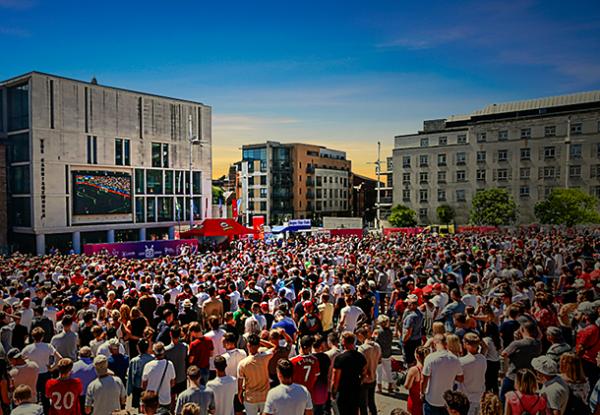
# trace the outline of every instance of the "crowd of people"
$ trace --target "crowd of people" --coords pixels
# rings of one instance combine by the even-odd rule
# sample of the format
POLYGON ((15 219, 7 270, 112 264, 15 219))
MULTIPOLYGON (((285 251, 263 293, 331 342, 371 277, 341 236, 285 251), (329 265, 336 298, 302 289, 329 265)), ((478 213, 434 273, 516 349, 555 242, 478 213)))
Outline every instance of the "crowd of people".
POLYGON ((260 414, 377 415, 378 393, 397 398, 398 405, 391 414, 434 415, 535 415, 600 414, 600 254, 600 233, 593 231, 523 229, 511 232, 469 233, 443 236, 432 234, 352 237, 301 237, 268 244, 263 241, 237 240, 224 250, 144 260, 126 259, 104 255, 13 255, 0 258, 0 415, 113 415, 118 413, 252 415, 260 414))

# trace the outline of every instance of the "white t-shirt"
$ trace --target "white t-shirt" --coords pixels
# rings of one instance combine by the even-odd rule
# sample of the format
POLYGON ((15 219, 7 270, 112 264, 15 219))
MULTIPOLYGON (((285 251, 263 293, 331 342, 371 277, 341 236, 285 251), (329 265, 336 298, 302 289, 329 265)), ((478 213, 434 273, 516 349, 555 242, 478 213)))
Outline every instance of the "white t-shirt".
POLYGON ((465 304, 467 306, 471 306, 475 308, 477 307, 477 296, 473 294, 465 294, 462 298, 462 300, 465 304))
POLYGON ((237 371, 239 363, 245 358, 247 357, 247 353, 243 350, 239 349, 233 349, 225 352, 222 356, 226 359, 227 365, 225 371, 226 375, 231 376, 235 378, 237 377, 237 371))
POLYGON ((263 413, 266 414, 279 415, 283 414, 288 415, 304 415, 306 410, 311 410, 313 407, 311 397, 306 387, 298 384, 294 384, 286 385, 280 384, 268 392, 263 413))
POLYGON ((204 337, 211 339, 213 343, 214 349, 212 355, 209 359, 210 365, 210 370, 214 370, 214 357, 224 354, 227 351, 223 345, 222 341, 225 331, 221 329, 213 330, 206 333, 204 337))
POLYGON ((22 353, 24 357, 34 362, 38 365, 40 374, 48 373, 48 366, 51 360, 51 357, 55 355, 56 351, 54 347, 47 343, 40 342, 28 345, 23 349, 22 353))
POLYGON ((174 380, 176 376, 175 370, 173 364, 169 361, 165 359, 154 360, 147 363, 144 367, 142 377, 142 382, 147 381, 147 385, 146 390, 156 392, 159 396, 159 401, 160 405, 169 405, 171 402, 171 380, 174 380), (163 371, 165 373, 160 390, 158 390, 163 374, 163 371), (166 371, 165 370, 165 364, 167 364, 166 371))
POLYGON ((445 407, 445 402, 442 396, 444 392, 452 389, 456 377, 463 374, 461 364, 458 358, 446 350, 442 350, 430 354, 425 358, 423 370, 422 372, 424 376, 428 376, 429 380, 425 394, 425 399, 430 405, 438 407, 445 407))
POLYGON ((459 388, 468 398, 470 402, 479 404, 481 398, 485 390, 485 374, 487 366, 486 358, 481 354, 471 355, 473 354, 468 354, 459 359, 463 370, 464 380, 459 388))
POLYGON ((442 292, 439 294, 434 296, 431 301, 437 309, 441 312, 448 303, 449 299, 448 294, 442 292))
POLYGON ((237 393, 237 382, 235 378, 231 376, 226 376, 222 377, 218 377, 212 380, 207 383, 207 389, 213 390, 215 409, 215 415, 234 415, 234 410, 233 401, 234 397, 237 393))
POLYGON ((344 326, 342 327, 342 331, 348 331, 352 332, 356 329, 357 323, 361 315, 364 315, 363 311, 358 307, 353 305, 344 307, 341 311, 341 317, 340 321, 344 320, 344 326))

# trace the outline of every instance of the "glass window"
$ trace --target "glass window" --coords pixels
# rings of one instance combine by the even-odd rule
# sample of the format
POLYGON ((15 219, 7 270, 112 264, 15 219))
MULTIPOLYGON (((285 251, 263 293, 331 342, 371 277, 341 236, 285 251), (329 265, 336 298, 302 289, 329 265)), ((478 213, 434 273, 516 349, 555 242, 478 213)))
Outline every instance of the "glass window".
POLYGON ((21 162, 30 160, 29 149, 29 135, 30 134, 26 133, 19 134, 8 136, 9 152, 9 162, 21 162))
POLYGON ((582 144, 571 144, 570 149, 570 158, 573 159, 581 159, 582 155, 582 144))
POLYGON ((446 154, 438 154, 438 166, 445 166, 447 162, 447 158, 446 154))
POLYGON ((544 148, 544 158, 546 159, 550 159, 555 158, 555 151, 556 151, 554 146, 549 146, 544 148))
POLYGON ((419 217, 422 219, 426 219, 428 214, 428 209, 426 208, 419 208, 419 217))
POLYGON ((162 194, 162 170, 147 170, 146 173, 147 186, 146 186, 148 194, 162 194))
POLYGON ((11 224, 14 226, 24 226, 26 227, 31 226, 31 201, 29 197, 15 197, 10 199, 10 207, 9 212, 11 219, 11 224))
POLYGON ((199 197, 194 197, 193 200, 193 205, 194 219, 200 219, 201 217, 201 211, 202 207, 201 198, 199 197))
POLYGON ((570 128, 571 134, 578 135, 578 134, 582 134, 582 124, 580 123, 572 123, 570 128))
POLYGON ((184 180, 185 180, 185 176, 183 171, 175 171, 175 190, 176 194, 184 194, 185 185, 184 180))
POLYGON ((427 202, 428 200, 428 190, 426 189, 420 189, 419 192, 419 198, 420 202, 427 202))
POLYGON ((446 191, 442 189, 438 189, 438 201, 446 201, 446 191))
POLYGON ((410 182, 410 178, 411 174, 409 173, 403 173, 403 181, 404 183, 409 182, 410 182))
POLYGON ((428 172, 420 172, 419 175, 419 179, 420 183, 427 183, 428 181, 428 172))
POLYGON ((530 168, 528 167, 522 167, 524 168, 520 168, 520 179, 529 179, 530 177, 530 168))
POLYGON ((476 177, 478 181, 485 181, 486 179, 486 170, 484 169, 479 169, 481 170, 477 170, 477 177, 476 177))
POLYGON ((500 141, 504 141, 508 140, 508 131, 506 130, 502 130, 498 132, 498 140, 500 141))
POLYGON ((530 193, 530 189, 529 186, 520 186, 520 191, 519 189, 520 197, 529 197, 530 193))
POLYGON ((486 134, 486 132, 482 132, 477 134, 477 142, 485 142, 487 137, 486 134))
POLYGON ((486 160, 486 151, 478 151, 476 155, 477 155, 477 162, 485 162, 486 160))
POLYGON ((497 177, 498 181, 504 181, 508 180, 508 169, 498 169, 497 173, 497 177))
POLYGON ((456 181, 462 182, 460 181, 466 181, 466 171, 464 170, 460 170, 456 172, 456 181))
POLYGON ((121 139, 117 138, 116 140, 115 138, 115 165, 123 165, 124 160, 123 147, 123 139, 121 139))
POLYGON ((136 222, 140 223, 145 221, 144 212, 144 198, 142 197, 136 197, 135 200, 135 212, 136 222))
POLYGON ((507 161, 508 159, 508 150, 502 149, 504 150, 498 150, 498 161, 507 161))
POLYGON ((144 170, 142 169, 135 169, 135 185, 136 193, 139 194, 143 194, 145 193, 144 174, 144 170))
POLYGON ((194 170, 193 175, 193 193, 196 194, 201 194, 202 192, 201 173, 194 170))
POLYGON ((161 167, 161 143, 152 143, 152 167, 161 167))
POLYGON ((428 164, 428 155, 420 155, 419 158, 419 163, 421 167, 426 167, 428 164))
POLYGON ((167 194, 173 194, 174 188, 174 172, 170 170, 167 170, 163 173, 165 173, 165 188, 164 193, 167 194))
POLYGON ((162 167, 167 168, 169 167, 169 145, 167 144, 162 144, 162 167))
POLYGON ((445 136, 440 136, 438 140, 438 144, 439 146, 443 146, 447 145, 447 137, 445 136))
POLYGON ((410 202, 410 189, 403 189, 402 193, 402 197, 404 202, 410 202))
POLYGON ((403 156, 403 167, 410 167, 411 163, 411 157, 409 156, 403 156))
POLYGON ((531 149, 529 148, 521 148, 520 151, 520 156, 521 160, 530 160, 531 158, 531 149))
POLYGON ((128 139, 124 140, 124 151, 123 149, 124 157, 124 165, 130 166, 131 165, 130 152, 130 140, 126 140, 128 139))
POLYGON ((146 215, 147 213, 146 221, 148 222, 152 222, 156 221, 156 199, 153 197, 150 197, 146 198, 146 215))
POLYGON ((531 128, 522 128, 520 132, 520 137, 523 139, 530 138, 531 136, 531 128))
POLYGON ((460 189, 456 190, 456 199, 458 202, 462 202, 466 201, 466 193, 464 189, 460 189))
POLYGON ((20 130, 29 128, 29 84, 21 84, 23 85, 14 86, 7 89, 7 117, 8 131, 20 130))
POLYGON ((463 134, 457 136, 457 143, 460 144, 466 144, 467 142, 467 136, 463 134))
POLYGON ((577 165, 573 166, 569 166, 569 176, 572 178, 580 178, 581 176, 581 167, 580 165, 577 165))
POLYGON ((187 206, 185 203, 185 198, 183 197, 176 197, 175 204, 175 208, 176 220, 179 221, 183 220, 186 218, 187 210, 187 206))
POLYGON ((420 143, 420 147, 428 147, 429 145, 429 139, 427 138, 421 138, 420 143))
POLYGON ((13 194, 30 194, 30 165, 23 165, 21 166, 13 166, 9 168, 10 180, 10 192, 13 194))
POLYGON ((316 179, 316 186, 322 186, 322 176, 317 176, 316 179))
POLYGON ((446 173, 445 171, 441 171, 439 172, 438 173, 438 183, 445 183, 446 181, 446 173))
POLYGON ((466 153, 464 152, 460 152, 456 153, 456 164, 459 165, 464 165, 466 162, 466 153))
POLYGON ((556 135, 556 127, 554 126, 546 126, 544 131, 545 133, 545 137, 552 137, 556 135))
POLYGON ((173 198, 169 197, 158 197, 158 221, 173 221, 173 198))

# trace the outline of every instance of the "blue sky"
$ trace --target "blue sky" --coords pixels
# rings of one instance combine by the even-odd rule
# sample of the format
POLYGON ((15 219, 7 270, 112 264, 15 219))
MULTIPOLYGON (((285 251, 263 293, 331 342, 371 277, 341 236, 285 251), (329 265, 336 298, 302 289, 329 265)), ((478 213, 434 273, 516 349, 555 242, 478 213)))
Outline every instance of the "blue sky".
POLYGON ((347 151, 357 172, 372 175, 377 140, 381 140, 385 155, 390 153, 394 135, 415 132, 425 119, 469 112, 489 103, 600 89, 600 1, 464 1, 460 2, 344 1, 243 1, 216 2, 186 1, 82 1, 0 0, 0 45, 4 51, 0 77, 4 79, 33 69, 86 80, 96 75, 100 83, 206 102, 213 107, 213 151, 215 175, 225 172, 226 166, 240 157, 238 147, 245 143, 273 140, 314 142, 347 151))

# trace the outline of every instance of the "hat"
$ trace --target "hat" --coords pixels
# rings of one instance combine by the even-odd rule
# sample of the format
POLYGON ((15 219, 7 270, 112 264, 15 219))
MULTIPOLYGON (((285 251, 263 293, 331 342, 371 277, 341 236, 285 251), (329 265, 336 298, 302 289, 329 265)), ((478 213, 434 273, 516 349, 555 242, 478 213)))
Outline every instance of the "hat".
POLYGON ((412 303, 417 302, 419 301, 418 296, 414 294, 409 294, 411 295, 408 295, 406 300, 408 303, 412 303))
POLYGON ((435 283, 432 288, 434 289, 432 290, 440 290, 442 289, 442 285, 439 283, 435 283))
POLYGON ((185 299, 183 302, 183 307, 186 308, 190 308, 192 307, 192 303, 190 299, 185 299))
POLYGON ((534 370, 548 376, 555 376, 558 372, 558 366, 555 360, 554 360, 548 356, 544 355, 532 359, 531 364, 534 370))
POLYGON ((592 302, 586 301, 582 301, 577 307, 577 311, 583 313, 589 313, 594 311, 594 307, 592 302))
POLYGON ((106 356, 102 355, 99 355, 94 358, 93 362, 96 372, 98 376, 104 375, 107 373, 108 369, 108 360, 106 356))
POLYGON ((21 350, 20 350, 17 348, 11 348, 7 354, 7 358, 10 359, 18 359, 22 357, 21 350))
POLYGON ((269 306, 267 302, 261 302, 260 304, 260 308, 263 309, 269 310, 269 306))

